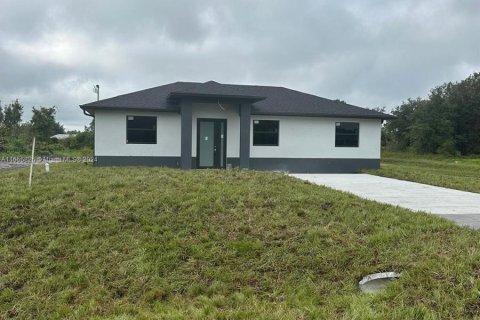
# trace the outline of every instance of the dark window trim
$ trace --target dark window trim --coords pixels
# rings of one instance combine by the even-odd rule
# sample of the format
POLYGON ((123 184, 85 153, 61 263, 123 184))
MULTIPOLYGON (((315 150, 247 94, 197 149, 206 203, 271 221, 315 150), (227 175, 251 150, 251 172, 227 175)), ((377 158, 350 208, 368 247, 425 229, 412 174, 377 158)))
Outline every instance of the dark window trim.
POLYGON ((136 145, 139 144, 157 144, 158 124, 158 117, 156 116, 136 115, 132 114, 128 114, 125 119, 126 123, 126 144, 136 145), (135 128, 129 130, 138 131, 155 131, 155 141, 153 142, 129 142, 128 139, 128 130, 129 132, 128 125, 128 117, 144 117, 155 118, 155 130, 147 129, 141 129, 135 128))
MULTIPOLYGON (((358 148, 360 144, 360 124, 359 122, 351 121, 335 121, 335 147, 342 148, 358 148), (337 142, 337 131, 336 133, 338 123, 351 123, 358 124, 358 131, 357 136, 358 136, 356 145, 338 145, 337 142)), ((342 134, 345 135, 349 135, 353 136, 353 134, 342 134)))
MULTIPOLYGON (((275 146, 275 147, 280 145, 280 120, 262 119, 253 119, 252 122, 252 146, 275 146), (278 129, 277 136, 278 134, 277 140, 277 144, 256 144, 254 143, 255 139, 255 132, 256 134, 255 127, 255 121, 266 121, 277 122, 278 124, 278 129)), ((258 133, 271 133, 273 132, 265 131, 261 131, 258 133)))

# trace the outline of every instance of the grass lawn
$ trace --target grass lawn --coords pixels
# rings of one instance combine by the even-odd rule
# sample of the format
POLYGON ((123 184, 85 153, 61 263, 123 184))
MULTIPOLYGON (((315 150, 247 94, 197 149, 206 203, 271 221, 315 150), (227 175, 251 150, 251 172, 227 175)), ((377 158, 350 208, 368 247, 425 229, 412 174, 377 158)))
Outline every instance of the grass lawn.
POLYGON ((420 155, 412 153, 390 152, 382 152, 381 170, 366 170, 366 172, 371 174, 428 184, 461 190, 480 193, 480 157, 448 157, 436 155, 420 155))
POLYGON ((436 319, 480 317, 480 233, 436 217, 363 200, 353 196, 310 184, 281 174, 231 170, 197 170, 185 171, 157 168, 103 168, 73 164, 51 165, 51 174, 44 173, 41 167, 35 167, 34 184, 31 191, 27 189, 28 169, 0 172, 0 318, 37 319, 206 319, 436 319), (367 295, 359 293, 357 283, 365 274, 384 271, 404 272, 402 278, 392 283, 383 294, 367 295))

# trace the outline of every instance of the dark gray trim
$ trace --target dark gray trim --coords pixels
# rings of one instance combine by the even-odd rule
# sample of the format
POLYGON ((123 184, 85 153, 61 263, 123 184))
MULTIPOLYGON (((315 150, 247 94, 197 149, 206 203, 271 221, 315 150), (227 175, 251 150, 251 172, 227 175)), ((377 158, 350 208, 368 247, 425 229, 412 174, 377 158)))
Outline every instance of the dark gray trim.
POLYGON ((349 159, 329 158, 325 159, 317 158, 250 158, 250 168, 257 170, 274 170, 287 171, 293 173, 354 173, 364 169, 380 169, 380 159, 349 159))
POLYGON ((251 106, 250 102, 245 104, 240 104, 239 108, 240 118, 240 168, 249 168, 250 162, 250 138, 251 106))
MULTIPOLYGON (((226 160, 226 164, 227 168, 231 166, 232 168, 236 168, 239 167, 240 163, 240 159, 236 157, 234 158, 230 157, 227 157, 226 160)), ((196 157, 192 157, 192 166, 195 167, 197 162, 197 158, 196 157)))
POLYGON ((103 111, 115 111, 138 112, 162 113, 166 112, 169 113, 177 113, 177 115, 180 111, 180 108, 178 107, 165 108, 163 107, 146 108, 136 107, 125 107, 111 106, 107 106, 95 107, 97 106, 90 107, 86 107, 80 106, 82 110, 87 111, 93 114, 98 110, 103 111))
POLYGON ((379 116, 375 115, 374 116, 358 115, 339 114, 315 113, 288 112, 266 112, 256 111, 253 107, 251 115, 272 116, 282 116, 305 117, 309 117, 332 118, 340 118, 363 119, 374 119, 385 120, 396 119, 396 116, 388 115, 383 115, 379 116))
POLYGON ((240 158, 227 158, 226 164, 227 162, 227 167, 230 166, 233 168, 239 167, 240 165, 240 158))
POLYGON ((191 160, 192 156, 192 104, 191 100, 187 99, 182 99, 180 104, 181 108, 181 169, 188 169, 192 168, 192 164, 191 160))
MULTIPOLYGON (((387 120, 396 119, 397 117, 390 115, 374 116, 335 114, 316 113, 284 112, 266 112, 256 111, 253 107, 250 115, 269 116, 279 116, 302 117, 338 118, 365 119, 372 119, 387 120)), ((143 107, 129 107, 107 106, 100 106, 102 107, 92 106, 86 107, 80 106, 81 109, 87 111, 92 114, 94 114, 95 110, 117 110, 135 112, 141 111, 144 112, 162 112, 180 113, 180 108, 173 106, 167 108, 159 106, 150 108, 143 107)), ((219 100, 215 98, 204 99, 196 98, 194 102, 202 103, 200 102, 211 103, 217 103, 219 100)), ((224 101, 226 103, 239 103, 242 101, 236 100, 224 101)), ((220 100, 221 103, 224 100, 220 100)))
POLYGON ((97 166, 162 166, 174 168, 180 168, 180 157, 152 156, 96 156, 93 163, 97 166))
MULTIPOLYGON (((274 170, 287 171, 293 173, 354 173, 364 169, 379 169, 380 165, 380 159, 337 159, 333 158, 325 159, 280 158, 250 158, 250 167, 255 170, 270 171, 274 170)), ((96 156, 94 164, 98 166, 162 166, 176 168, 180 168, 180 157, 165 157, 143 156, 96 156)), ((240 164, 240 158, 227 158, 226 162, 227 166, 238 167, 240 164)), ((189 161, 193 167, 196 162, 196 157, 192 157, 189 161)))

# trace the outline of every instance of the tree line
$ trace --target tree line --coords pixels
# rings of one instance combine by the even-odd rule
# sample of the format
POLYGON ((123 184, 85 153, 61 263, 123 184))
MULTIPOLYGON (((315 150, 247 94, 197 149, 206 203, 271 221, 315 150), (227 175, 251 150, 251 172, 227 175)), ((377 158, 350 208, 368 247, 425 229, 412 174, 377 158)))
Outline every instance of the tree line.
POLYGON ((460 82, 449 82, 433 88, 427 98, 410 99, 393 109, 392 114, 398 118, 388 121, 383 129, 383 143, 386 148, 400 151, 411 150, 420 153, 433 153, 453 155, 465 155, 480 154, 480 73, 475 73, 460 82))
POLYGON ((22 119, 24 107, 17 99, 11 103, 0 108, 0 154, 11 155, 19 155, 26 154, 30 151, 33 137, 37 139, 37 153, 40 155, 61 155, 73 150, 78 150, 88 155, 93 148, 93 122, 81 132, 77 131, 68 131, 72 135, 64 140, 52 139, 51 137, 57 134, 66 133, 64 127, 56 119, 57 108, 55 106, 51 107, 33 107, 31 120, 23 123, 22 119))

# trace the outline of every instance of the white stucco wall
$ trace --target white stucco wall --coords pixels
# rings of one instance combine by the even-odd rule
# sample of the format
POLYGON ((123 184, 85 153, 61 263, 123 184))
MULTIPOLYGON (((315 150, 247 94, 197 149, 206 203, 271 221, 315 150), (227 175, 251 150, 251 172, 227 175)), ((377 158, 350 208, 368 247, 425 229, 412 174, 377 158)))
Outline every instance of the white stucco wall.
POLYGON ((111 111, 99 110, 95 112, 95 156, 180 156, 181 144, 181 139, 180 114, 163 112, 159 113, 139 112, 111 111), (127 115, 140 116, 157 116, 157 144, 126 144, 126 119, 127 115))
POLYGON ((194 103, 192 113, 192 156, 196 158, 197 140, 197 118, 227 119, 227 158, 235 157, 239 157, 240 124, 239 110, 238 106, 225 104, 220 105, 226 110, 223 110, 216 104, 194 103))
MULTIPOLYGON (((322 118, 272 116, 258 116, 252 115, 250 135, 250 158, 347 158, 380 159, 381 120, 369 119, 322 118), (253 120, 279 120, 279 146, 253 146, 253 120), (358 122, 360 132, 359 147, 335 147, 335 122, 358 122)), ((95 114, 95 155, 100 156, 173 156, 180 157, 181 147, 181 119, 179 113, 165 113, 110 111, 97 110, 95 114), (157 116, 157 144, 126 144, 126 119, 127 115, 150 116, 157 116)), ((231 105, 222 105, 225 110, 214 104, 200 104, 194 103, 192 117, 192 156, 196 157, 197 123, 197 118, 206 118, 227 119, 227 158, 239 158, 239 147, 240 119, 237 106, 231 105)))
POLYGON ((338 118, 286 117, 256 116, 252 115, 251 134, 250 142, 251 140, 250 158, 349 158, 380 159, 381 133, 381 121, 378 119, 356 119, 338 118), (253 120, 279 120, 279 146, 253 146, 253 120), (335 147, 335 122, 359 122, 359 147, 335 147))

